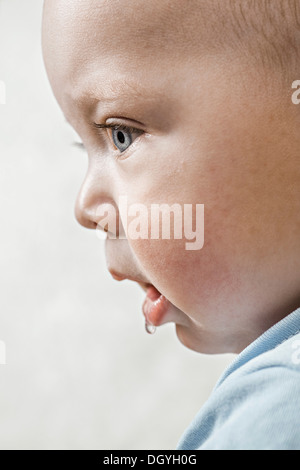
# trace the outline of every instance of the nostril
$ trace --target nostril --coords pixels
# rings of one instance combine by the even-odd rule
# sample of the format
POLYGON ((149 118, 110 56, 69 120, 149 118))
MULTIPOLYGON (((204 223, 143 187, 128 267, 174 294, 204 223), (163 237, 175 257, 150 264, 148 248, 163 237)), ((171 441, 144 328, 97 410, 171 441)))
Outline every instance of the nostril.
POLYGON ((96 222, 95 228, 98 230, 105 232, 109 238, 117 238, 117 235, 113 232, 109 230, 109 225, 107 222, 105 225, 101 225, 101 224, 99 221, 97 224, 96 222))
POLYGON ((78 223, 82 226, 89 229, 96 229, 97 227, 97 223, 92 216, 87 210, 83 209, 77 204, 76 203, 75 210, 75 217, 78 223))

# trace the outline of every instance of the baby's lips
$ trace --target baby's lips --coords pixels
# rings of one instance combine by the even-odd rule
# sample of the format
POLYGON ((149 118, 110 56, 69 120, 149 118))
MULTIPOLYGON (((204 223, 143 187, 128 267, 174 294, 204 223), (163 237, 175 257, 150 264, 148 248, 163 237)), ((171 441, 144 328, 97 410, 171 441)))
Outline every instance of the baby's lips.
POLYGON ((109 271, 114 280, 120 281, 125 280, 129 280, 133 281, 137 283, 145 290, 150 286, 152 285, 150 284, 138 279, 128 275, 122 274, 112 269, 109 269, 109 271))
POLYGON ((152 285, 150 285, 147 289, 147 296, 151 301, 155 302, 162 294, 152 285))
POLYGON ((167 314, 171 312, 170 311, 172 305, 166 297, 159 292, 152 284, 147 290, 147 295, 142 308, 144 316, 148 323, 155 326, 159 326, 170 321, 172 321, 172 317, 167 314))
POLYGON ((116 274, 112 271, 110 271, 110 273, 114 279, 118 281, 122 281, 122 280, 126 279, 126 278, 117 274, 116 274))
POLYGON ((178 318, 178 309, 163 295, 151 284, 121 273, 116 271, 112 269, 108 269, 110 273, 114 280, 120 281, 128 279, 136 282, 148 293, 143 304, 142 308, 145 318, 149 324, 155 326, 159 326, 166 323, 174 321, 175 323, 178 318))

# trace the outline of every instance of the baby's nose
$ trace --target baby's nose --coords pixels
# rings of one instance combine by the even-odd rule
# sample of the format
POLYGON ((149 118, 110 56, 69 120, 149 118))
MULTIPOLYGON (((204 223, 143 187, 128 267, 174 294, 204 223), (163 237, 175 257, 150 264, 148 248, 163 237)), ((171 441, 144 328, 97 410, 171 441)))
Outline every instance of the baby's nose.
POLYGON ((75 217, 79 224, 86 228, 92 229, 96 229, 97 225, 97 222, 94 215, 92 209, 87 206, 80 201, 78 197, 75 206, 75 217))
POLYGON ((75 216, 77 220, 84 228, 95 229, 106 232, 109 238, 119 238, 119 233, 123 236, 124 232, 121 221, 118 208, 112 199, 105 195, 100 193, 95 198, 81 190, 77 198, 75 206, 75 216))
POLYGON ((75 205, 75 217, 79 224, 86 228, 95 229, 97 226, 97 221, 95 217, 95 213, 94 206, 95 200, 93 196, 89 190, 88 190, 87 186, 84 182, 77 197, 75 205))
POLYGON ((104 163, 100 166, 96 166, 91 163, 77 197, 75 205, 75 216, 79 224, 86 228, 93 229, 98 229, 108 231, 112 234, 117 236, 118 220, 119 216, 117 207, 114 201, 114 190, 113 177, 108 167, 104 163))
POLYGON ((117 238, 119 233, 119 213, 117 208, 113 201, 104 196, 94 200, 86 198, 80 192, 77 198, 75 209, 75 216, 77 220, 82 226, 86 228, 103 230, 117 238))

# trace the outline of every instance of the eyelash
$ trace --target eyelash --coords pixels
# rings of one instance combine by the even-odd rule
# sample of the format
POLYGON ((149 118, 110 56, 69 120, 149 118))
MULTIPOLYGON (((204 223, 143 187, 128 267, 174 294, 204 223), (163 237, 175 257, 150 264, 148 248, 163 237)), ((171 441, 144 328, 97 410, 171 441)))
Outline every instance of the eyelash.
MULTIPOLYGON (((119 130, 132 134, 136 133, 141 135, 145 132, 141 130, 130 126, 128 126, 121 124, 112 124, 114 123, 108 124, 103 124, 93 123, 94 127, 95 127, 98 129, 106 129, 119 130)), ((125 153, 126 153, 126 149, 123 153, 119 152, 121 156, 122 155, 125 153)), ((130 145, 127 150, 131 147, 130 145)))

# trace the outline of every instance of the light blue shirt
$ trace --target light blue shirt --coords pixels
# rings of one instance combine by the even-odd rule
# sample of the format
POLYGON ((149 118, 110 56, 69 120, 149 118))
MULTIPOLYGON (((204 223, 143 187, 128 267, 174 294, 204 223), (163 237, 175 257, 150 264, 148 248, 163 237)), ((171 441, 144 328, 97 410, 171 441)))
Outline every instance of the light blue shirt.
POLYGON ((208 400, 196 416, 181 438, 177 446, 177 450, 300 450, 300 308, 299 308, 268 330, 250 345, 237 357, 220 378, 208 400))

